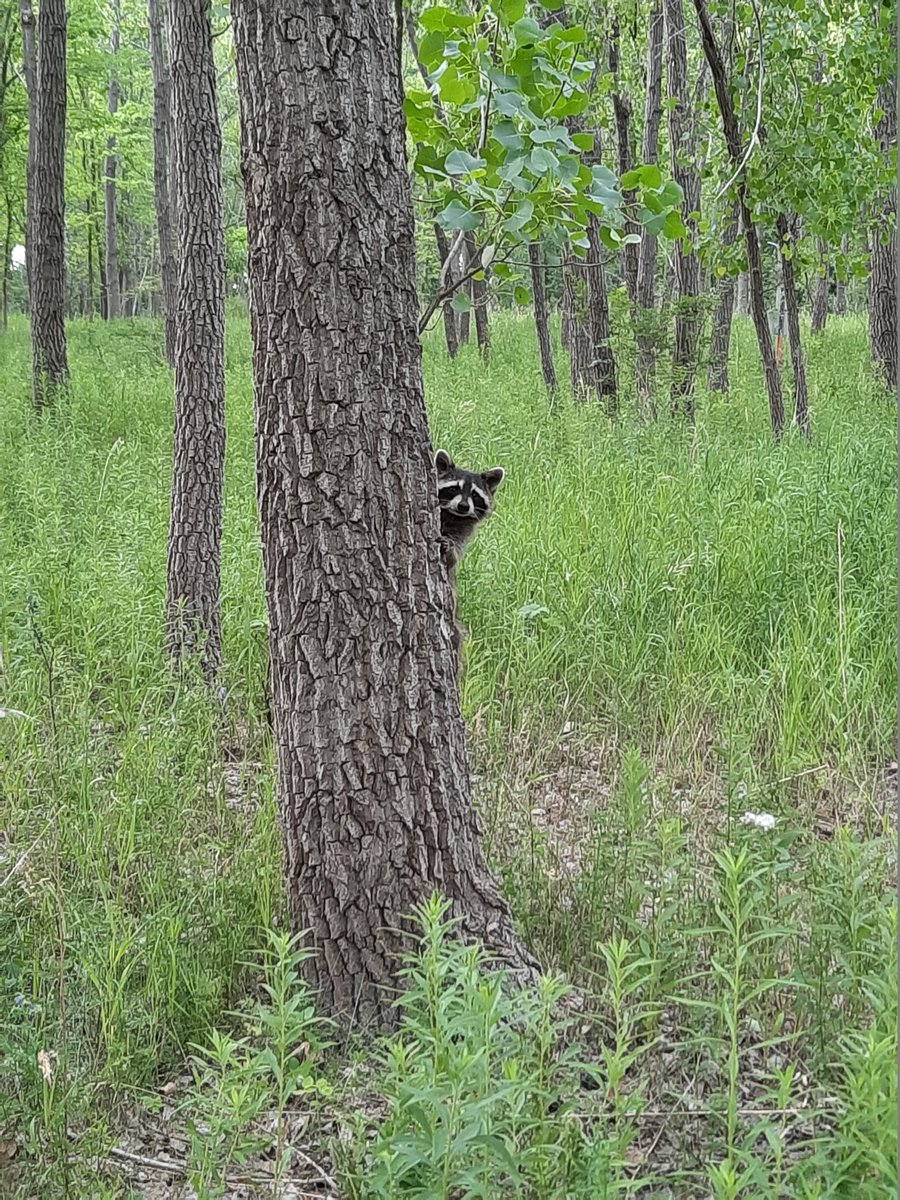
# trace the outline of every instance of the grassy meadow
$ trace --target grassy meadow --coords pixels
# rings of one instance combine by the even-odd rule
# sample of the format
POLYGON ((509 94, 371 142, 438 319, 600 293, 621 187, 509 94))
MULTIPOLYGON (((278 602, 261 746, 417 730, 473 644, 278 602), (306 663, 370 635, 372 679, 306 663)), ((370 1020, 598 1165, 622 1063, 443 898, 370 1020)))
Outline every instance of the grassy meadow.
POLYGON ((31 417, 28 325, 16 320, 0 342, 0 1197, 475 1197, 884 1198, 897 1194, 897 937, 895 821, 897 686, 897 411, 873 381, 861 319, 830 319, 824 338, 807 340, 813 441, 772 441, 750 323, 736 320, 730 398, 699 395, 696 427, 633 420, 627 330, 621 329, 623 412, 617 423, 562 394, 549 411, 530 318, 497 314, 488 364, 469 346, 450 362, 437 328, 425 339, 424 366, 433 440, 465 467, 506 467, 495 510, 460 567, 460 613, 468 631, 463 700, 487 846, 517 918, 543 963, 580 989, 574 1028, 561 1028, 556 978, 521 998, 478 980, 474 953, 455 949, 436 905, 423 912, 423 952, 410 966, 401 1033, 378 1047, 341 1047, 296 981, 296 958, 285 929, 271 747, 265 721, 265 625, 255 505, 249 323, 238 310, 229 316, 226 353, 228 432, 223 570, 224 697, 211 697, 174 681, 162 654, 173 391, 157 322, 71 323, 72 392, 52 419, 31 417))

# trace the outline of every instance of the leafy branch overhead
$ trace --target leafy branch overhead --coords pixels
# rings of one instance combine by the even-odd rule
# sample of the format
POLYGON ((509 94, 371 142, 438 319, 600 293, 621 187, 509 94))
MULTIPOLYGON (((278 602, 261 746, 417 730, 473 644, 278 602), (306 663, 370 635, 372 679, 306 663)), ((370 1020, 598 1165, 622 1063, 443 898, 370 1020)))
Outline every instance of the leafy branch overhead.
MULTIPOLYGON (((626 216, 634 217, 649 233, 674 239, 686 236, 680 213, 681 189, 654 165, 637 167, 622 179, 596 160, 594 134, 587 130, 598 74, 598 64, 588 56, 586 28, 552 18, 544 25, 525 13, 525 0, 489 0, 474 13, 431 3, 418 14, 416 51, 424 83, 407 87, 404 105, 408 131, 414 143, 413 168, 422 193, 419 198, 431 218, 452 234, 457 249, 468 232, 476 235, 481 255, 475 275, 490 266, 497 278, 516 278, 510 261, 516 248, 540 239, 584 259, 589 246, 587 228, 591 215, 599 221, 601 241, 611 252, 641 237, 625 230, 626 216), (634 193, 627 205, 622 190, 634 193)), ((464 281, 459 278, 442 284, 439 302, 464 281)), ((528 301, 526 288, 515 290, 519 302, 528 301)), ((547 2, 546 10, 560 9, 561 3, 547 2)))

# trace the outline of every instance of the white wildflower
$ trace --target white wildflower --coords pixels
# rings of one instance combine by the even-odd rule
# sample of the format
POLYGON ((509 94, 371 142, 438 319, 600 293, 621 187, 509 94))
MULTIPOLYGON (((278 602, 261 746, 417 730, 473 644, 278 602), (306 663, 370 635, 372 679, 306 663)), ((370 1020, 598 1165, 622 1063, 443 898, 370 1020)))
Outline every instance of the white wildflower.
POLYGON ((745 825, 752 826, 767 831, 771 830, 776 826, 777 819, 774 815, 767 813, 755 813, 747 811, 740 817, 740 823, 745 825))

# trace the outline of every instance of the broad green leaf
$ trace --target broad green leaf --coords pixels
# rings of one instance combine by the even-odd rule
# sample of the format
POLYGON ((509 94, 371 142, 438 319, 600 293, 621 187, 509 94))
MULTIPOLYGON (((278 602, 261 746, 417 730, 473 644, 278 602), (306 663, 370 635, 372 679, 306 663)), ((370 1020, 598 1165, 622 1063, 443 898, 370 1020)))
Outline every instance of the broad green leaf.
POLYGON ((621 185, 623 189, 630 190, 635 188, 640 181, 640 174, 635 168, 624 173, 621 178, 621 185))
POLYGON ((453 199, 439 215, 439 220, 449 228, 466 231, 472 231, 480 225, 481 219, 479 215, 470 211, 459 199, 453 199))
POLYGON ((572 135, 571 139, 574 145, 580 150, 586 153, 590 153, 594 147, 594 135, 590 133, 579 132, 572 135))
POLYGON ((491 264, 496 252, 496 244, 487 244, 484 248, 481 254, 481 259, 482 267, 486 268, 491 264))
POLYGON ((679 213, 672 211, 667 214, 663 223, 662 230, 665 236, 673 240, 684 237, 687 232, 679 213))
POLYGON ((425 29, 431 31, 443 30, 449 27, 446 23, 448 16, 454 15, 449 9, 439 5, 431 5, 423 10, 418 17, 418 23, 425 29))
POLYGON ((464 150, 454 149, 447 156, 443 167, 448 175, 461 175, 468 174, 485 166, 485 159, 475 157, 464 150))
POLYGON ((532 141, 536 144, 544 145, 549 143, 553 144, 557 144, 561 143, 569 147, 574 144, 567 131, 563 125, 555 125, 548 128, 531 130, 529 135, 532 141))
POLYGON ((522 229, 527 222, 532 218, 534 211, 534 205, 532 201, 526 199, 520 202, 516 211, 503 222, 503 229, 508 232, 517 232, 522 229))
POLYGON ((493 137, 504 147, 509 150, 519 150, 523 148, 525 143, 522 137, 518 132, 513 122, 509 120, 503 120, 497 122, 492 131, 493 137))
POLYGON ((500 0, 499 9, 500 13, 506 22, 511 24, 519 20, 524 16, 526 4, 526 0, 500 0))
POLYGON ((662 183, 662 176, 658 166, 654 164, 648 164, 638 168, 638 174, 640 182, 644 188, 658 189, 662 183))
POLYGON ((554 153, 542 147, 537 147, 531 152, 530 161, 531 168, 537 175, 542 175, 552 171, 556 171, 559 165, 559 161, 554 153))
POLYGON ((543 37, 543 33, 540 27, 534 19, 529 17, 524 17, 514 23, 512 30, 516 42, 521 45, 532 45, 541 41, 543 37))
POLYGON ((471 305, 469 297, 465 291, 457 291, 454 295, 451 301, 451 308, 458 313, 465 313, 471 311, 471 305))
POLYGON ((531 295, 528 289, 520 284, 516 284, 514 291, 514 299, 516 304, 521 305, 528 305, 531 301, 531 295))

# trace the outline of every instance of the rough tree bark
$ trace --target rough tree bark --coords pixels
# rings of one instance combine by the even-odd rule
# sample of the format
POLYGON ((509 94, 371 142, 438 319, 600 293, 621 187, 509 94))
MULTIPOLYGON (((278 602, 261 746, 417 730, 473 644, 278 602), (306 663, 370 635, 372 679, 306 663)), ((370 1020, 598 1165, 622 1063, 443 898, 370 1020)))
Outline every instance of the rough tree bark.
POLYGON ((827 253, 827 248, 822 238, 816 238, 820 274, 816 274, 811 307, 811 330, 813 334, 821 333, 825 328, 828 310, 828 302, 830 279, 830 270, 827 253))
MULTIPOLYGON (((456 314, 449 300, 442 305, 443 324, 448 353, 451 359, 456 357, 459 347, 456 318, 456 314)), ((442 267, 447 260, 450 248, 446 233, 440 225, 435 222, 434 229, 438 253, 439 263, 442 267)), ((449 268, 447 281, 448 285, 453 281, 452 262, 449 268)))
MULTIPOLYGON (((654 416, 653 386, 656 346, 651 314, 655 307, 655 283, 657 259, 657 238, 644 231, 638 250, 635 317, 636 333, 636 381, 639 403, 648 416, 654 416)), ((662 108, 662 50, 664 25, 661 3, 657 0, 651 8, 648 19, 647 52, 645 70, 645 100, 642 147, 642 160, 644 164, 655 164, 658 159, 658 147, 662 108)))
MULTIPOLYGON (((728 393, 730 384, 729 373, 730 344, 736 287, 736 278, 732 275, 724 275, 718 282, 716 288, 717 302, 713 317, 711 333, 707 382, 709 392, 728 393)), ((723 246, 728 247, 733 246, 737 239, 740 219, 739 206, 735 203, 727 220, 723 236, 723 246)))
POLYGON ((446 608, 447 581, 439 556, 439 523, 422 385, 412 214, 392 0, 356 4, 317 0, 290 7, 281 0, 233 0, 247 218, 257 442, 257 481, 270 633, 281 822, 291 923, 318 952, 301 966, 326 1012, 362 1023, 389 1024, 410 912, 436 889, 448 896, 466 935, 476 935, 514 967, 531 968, 483 857, 474 810, 446 608))
POLYGON ((744 316, 750 315, 749 297, 749 277, 747 272, 741 272, 737 278, 736 293, 736 305, 735 310, 737 315, 744 316))
POLYGON ((792 254, 795 243, 796 217, 779 214, 776 222, 784 292, 793 378, 794 400, 794 421, 806 438, 810 437, 807 381, 805 369, 805 361, 801 338, 799 311, 792 254))
POLYGON ((149 47, 153 84, 153 161, 154 189, 165 326, 165 356, 170 368, 175 366, 175 331, 177 300, 177 272, 173 239, 173 209, 170 190, 169 169, 171 158, 171 85, 165 49, 166 41, 165 25, 166 17, 165 0, 148 0, 149 47))
MULTIPOLYGON (((690 110, 687 77, 687 49, 682 0, 664 0, 669 140, 673 176, 684 192, 683 209, 686 227, 693 238, 696 223, 686 215, 700 209, 700 177, 691 160, 694 152, 692 115, 690 110)), ((673 415, 679 412, 693 421, 695 408, 694 393, 701 320, 699 297, 699 263, 692 247, 686 250, 680 240, 674 246, 677 305, 676 309, 672 358, 671 403, 673 415)))
MULTIPOLYGON (((104 193, 106 265, 107 277, 107 319, 117 319, 121 314, 121 302, 119 284, 119 262, 118 258, 116 172, 117 164, 115 135, 108 137, 104 168, 104 193)), ((110 116, 114 117, 118 108, 119 90, 115 72, 117 68, 115 58, 118 53, 120 38, 119 26, 120 16, 118 0, 113 0, 112 11, 112 27, 110 35, 110 50, 114 65, 108 83, 107 106, 110 116)))
MULTIPOLYGON (((765 308, 761 259, 758 232, 753 222, 747 201, 745 172, 741 169, 735 183, 741 214, 741 224, 744 232, 747 254, 751 310, 761 358, 774 436, 778 439, 783 435, 784 415, 780 373, 775 358, 765 308)), ((729 156, 735 169, 740 166, 743 155, 740 133, 723 60, 710 20, 705 0, 692 0, 699 20, 704 55, 709 65, 713 80, 729 156)))
POLYGON ((541 248, 539 242, 530 242, 528 248, 535 322, 542 373, 552 404, 555 398, 557 387, 557 380, 553 358, 549 326, 549 316, 541 257, 541 248))
POLYGON ((37 31, 37 126, 29 129, 29 141, 36 137, 37 143, 34 153, 34 216, 32 229, 34 241, 31 268, 31 324, 34 404, 39 411, 51 403, 57 389, 65 385, 69 375, 64 321, 66 290, 65 241, 65 192, 64 187, 66 96, 66 0, 41 0, 37 31))
MULTIPOLYGON (((871 352, 877 371, 892 394, 897 388, 897 186, 896 177, 885 191, 880 203, 875 205, 869 260, 868 305, 871 352)), ((878 87, 876 104, 883 114, 876 125, 875 134, 885 161, 897 145, 896 83, 892 76, 878 87)), ((896 26, 892 25, 892 45, 896 62, 896 26)))
POLYGON ((174 146, 174 178, 180 254, 177 296, 175 361, 175 416, 172 497, 168 545, 167 584, 167 646, 176 662, 197 653, 206 678, 213 679, 220 665, 220 550, 225 444, 224 399, 224 294, 225 258, 221 172, 221 138, 216 99, 216 75, 210 19, 210 0, 172 0, 169 12, 169 49, 174 146))
MULTIPOLYGON (((614 12, 611 19, 611 26, 608 42, 608 57, 609 69, 614 82, 612 97, 617 149, 617 164, 620 177, 632 169, 631 135, 630 128, 631 106, 629 99, 619 80, 620 54, 620 31, 618 14, 614 12)), ((622 247, 620 254, 623 277, 629 301, 633 307, 637 299, 638 254, 639 243, 629 243, 622 247)), ((625 232, 640 234, 640 226, 630 216, 625 223, 625 232)), ((634 200, 634 190, 623 192, 623 199, 630 205, 634 200)))

